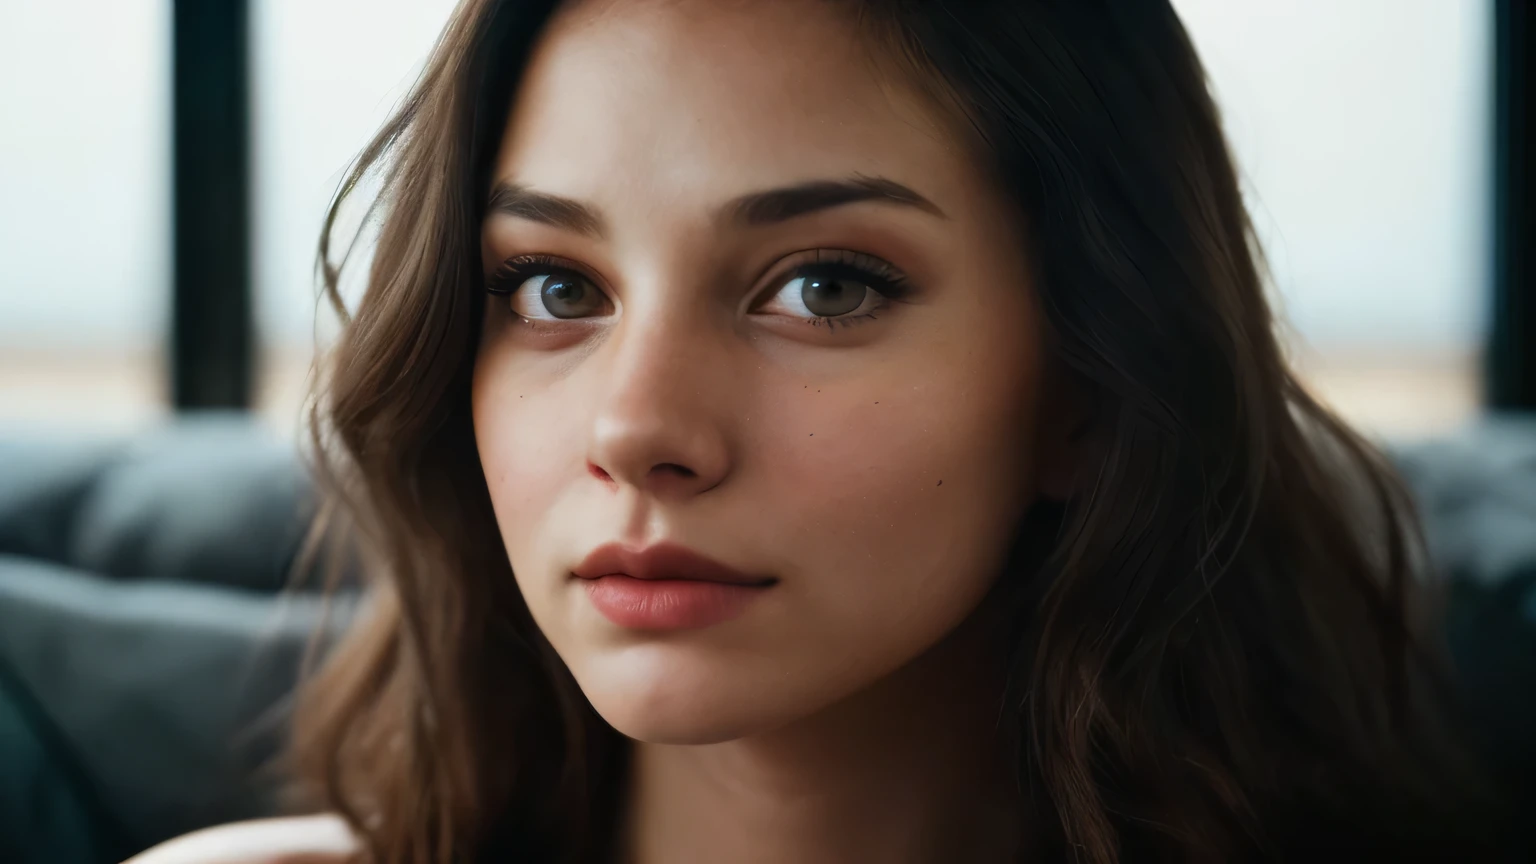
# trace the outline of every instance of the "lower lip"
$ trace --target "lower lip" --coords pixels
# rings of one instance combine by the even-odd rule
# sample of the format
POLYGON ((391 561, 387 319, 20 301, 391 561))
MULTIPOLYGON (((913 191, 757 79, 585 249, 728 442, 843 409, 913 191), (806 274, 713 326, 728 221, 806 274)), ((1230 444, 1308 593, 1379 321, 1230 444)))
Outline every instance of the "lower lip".
POLYGON ((678 630, 703 628, 730 620, 743 614, 749 604, 767 590, 767 586, 755 586, 703 581, 667 579, 645 580, 623 575, 610 575, 583 581, 592 603, 603 616, 620 627, 645 630, 678 630))

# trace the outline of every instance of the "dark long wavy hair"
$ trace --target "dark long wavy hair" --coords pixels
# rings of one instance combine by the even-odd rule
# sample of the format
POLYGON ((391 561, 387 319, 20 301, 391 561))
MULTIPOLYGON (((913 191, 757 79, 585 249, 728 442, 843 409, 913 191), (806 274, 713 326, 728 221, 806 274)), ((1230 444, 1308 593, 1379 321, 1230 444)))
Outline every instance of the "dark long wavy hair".
MULTIPOLYGON (((1412 503, 1382 456, 1307 394, 1289 371, 1266 298, 1259 254, 1205 75, 1185 30, 1165 0, 824 0, 850 13, 872 49, 931 96, 1025 215, 1052 359, 1091 393, 1096 419, 1079 495, 1059 506, 1041 505, 1020 528, 1018 548, 992 599, 1008 622, 1010 680, 1005 710, 1033 854, 1080 862, 1290 860, 1323 846, 1375 851, 1380 860, 1475 858, 1497 834, 1492 801, 1456 741, 1412 503)), ((532 621, 518 593, 493 515, 471 425, 470 384, 483 307, 479 236, 494 158, 527 57, 557 4, 535 0, 465 0, 451 19, 413 93, 362 154, 332 206, 320 251, 326 288, 347 325, 324 368, 314 407, 315 454, 329 501, 316 535, 351 538, 372 579, 367 609, 302 692, 292 755, 307 787, 365 838, 367 860, 391 862, 596 861, 607 855, 628 748, 595 714, 532 621), (372 175, 382 180, 376 249, 362 300, 348 312, 331 246, 340 209, 372 175)))

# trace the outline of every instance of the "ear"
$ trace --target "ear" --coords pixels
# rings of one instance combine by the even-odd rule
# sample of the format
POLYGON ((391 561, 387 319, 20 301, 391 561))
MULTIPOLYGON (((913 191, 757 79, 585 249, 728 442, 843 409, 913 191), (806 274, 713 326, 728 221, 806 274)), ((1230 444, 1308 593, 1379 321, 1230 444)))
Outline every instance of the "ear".
POLYGON ((1035 461, 1037 487, 1042 498, 1065 502, 1079 491, 1079 476, 1087 461, 1092 433, 1098 418, 1098 404, 1092 384, 1057 366, 1045 379, 1038 407, 1035 461))

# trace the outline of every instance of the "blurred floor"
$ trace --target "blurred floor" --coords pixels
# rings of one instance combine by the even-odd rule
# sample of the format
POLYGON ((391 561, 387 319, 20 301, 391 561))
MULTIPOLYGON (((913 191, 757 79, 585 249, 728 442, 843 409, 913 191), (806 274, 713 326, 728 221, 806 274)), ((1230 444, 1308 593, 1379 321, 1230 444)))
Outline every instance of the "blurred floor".
MULTIPOLYGON (((0 431, 59 430, 67 432, 126 433, 159 421, 167 412, 162 355, 156 351, 88 352, 55 352, 0 349, 0 431)), ((1311 353, 1296 360, 1300 375, 1315 394, 1368 434, 1400 440, 1428 437, 1454 429, 1477 416, 1480 398, 1478 358, 1470 352, 1431 351, 1406 353, 1332 351, 1311 353)), ((312 353, 304 349, 270 351, 262 361, 256 397, 260 419, 281 435, 298 436, 303 430, 301 415, 312 353)))

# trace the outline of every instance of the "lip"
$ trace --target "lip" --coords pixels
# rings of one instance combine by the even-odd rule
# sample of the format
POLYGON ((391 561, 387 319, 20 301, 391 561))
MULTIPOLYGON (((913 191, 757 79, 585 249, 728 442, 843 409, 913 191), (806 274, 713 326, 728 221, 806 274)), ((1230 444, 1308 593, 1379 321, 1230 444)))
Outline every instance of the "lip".
POLYGON ((642 580, 679 580, 709 582, 748 587, 767 587, 778 581, 772 576, 747 574, 674 543, 660 543, 639 549, 616 543, 606 543, 594 549, 572 572, 578 578, 592 580, 613 575, 625 576, 642 580))
POLYGON ((674 630, 697 629, 718 624, 743 614, 752 602, 778 581, 773 577, 745 573, 675 544, 657 544, 640 550, 618 544, 605 544, 592 551, 571 574, 582 582, 595 609, 616 626, 637 630, 674 630))

